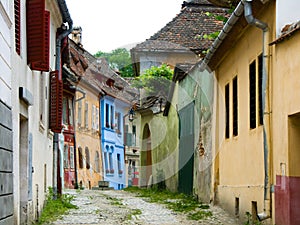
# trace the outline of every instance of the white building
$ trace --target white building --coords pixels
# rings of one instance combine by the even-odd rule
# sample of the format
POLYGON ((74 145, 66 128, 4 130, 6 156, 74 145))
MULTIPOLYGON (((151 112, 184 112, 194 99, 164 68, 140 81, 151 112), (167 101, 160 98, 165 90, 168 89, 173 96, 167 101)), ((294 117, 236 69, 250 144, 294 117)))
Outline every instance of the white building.
POLYGON ((12 88, 12 59, 11 55, 13 40, 13 1, 7 0, 0 0, 0 206, 0 224, 13 224, 13 161, 12 126, 12 100, 11 96, 12 88))
POLYGON ((57 50, 61 48, 57 44, 57 28, 61 27, 63 22, 70 27, 71 19, 64 0, 0 0, 0 206, 0 224, 28 224, 38 217, 44 204, 47 189, 55 184, 53 177, 54 172, 53 167, 53 133, 49 128, 49 119, 50 88, 49 81, 50 73, 60 68, 56 63, 57 50))

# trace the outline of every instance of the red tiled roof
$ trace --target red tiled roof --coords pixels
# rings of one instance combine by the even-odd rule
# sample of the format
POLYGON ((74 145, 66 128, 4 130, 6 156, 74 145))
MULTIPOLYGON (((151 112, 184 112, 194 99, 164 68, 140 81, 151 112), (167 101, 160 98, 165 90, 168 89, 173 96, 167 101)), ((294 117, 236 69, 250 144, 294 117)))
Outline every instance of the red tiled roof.
POLYGON ((190 3, 186 2, 183 3, 183 7, 181 11, 175 18, 159 31, 151 37, 145 41, 139 44, 131 50, 133 51, 154 50, 190 50, 197 54, 201 54, 203 50, 207 50, 210 46, 212 44, 212 40, 198 38, 206 34, 210 34, 217 31, 221 30, 224 24, 223 25, 223 21, 216 20, 214 16, 227 16, 227 9, 223 8, 217 7, 205 0, 197 0, 190 3), (213 16, 207 14, 209 13, 213 14, 213 16))
POLYGON ((75 77, 77 77, 78 82, 82 81, 90 85, 94 89, 99 91, 99 93, 103 93, 125 102, 130 103, 134 102, 137 98, 138 92, 134 88, 130 87, 128 82, 111 69, 106 59, 102 58, 96 58, 84 49, 71 40, 69 40, 69 64, 68 66, 75 77))

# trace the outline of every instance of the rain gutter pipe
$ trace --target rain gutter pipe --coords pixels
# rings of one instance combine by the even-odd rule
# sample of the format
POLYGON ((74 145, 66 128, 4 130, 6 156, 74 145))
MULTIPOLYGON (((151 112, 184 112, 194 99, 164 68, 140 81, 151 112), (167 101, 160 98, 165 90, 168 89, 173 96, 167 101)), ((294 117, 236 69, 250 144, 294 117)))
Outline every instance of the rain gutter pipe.
MULTIPOLYGON (((59 75, 59 80, 62 80, 61 67, 61 44, 62 40, 72 32, 73 28, 73 22, 69 13, 65 0, 57 0, 58 5, 61 13, 62 15, 63 23, 68 23, 68 29, 62 32, 56 39, 56 57, 55 70, 57 70, 59 75)), ((58 171, 59 165, 58 164, 58 149, 59 151, 58 145, 59 139, 58 141, 59 133, 54 132, 53 155, 53 190, 55 194, 57 194, 58 182, 58 172, 60 173, 60 171, 58 171)), ((75 181, 77 178, 76 172, 75 171, 75 181)))
POLYGON ((269 116, 268 120, 268 124, 270 128, 270 117, 269 113, 265 113, 266 93, 266 88, 268 77, 268 63, 269 65, 268 53, 269 47, 268 49, 269 32, 267 24, 253 17, 252 10, 252 0, 243 0, 239 2, 239 3, 218 36, 213 43, 207 54, 199 65, 199 68, 201 72, 205 70, 210 70, 207 65, 216 51, 239 18, 240 18, 243 12, 246 20, 249 24, 257 27, 263 31, 263 64, 262 99, 264 118, 263 138, 264 142, 264 172, 265 176, 264 181, 264 212, 257 215, 259 220, 263 220, 271 217, 271 205, 270 196, 267 194, 270 193, 269 178, 269 162, 268 155, 269 155, 267 135, 266 130, 265 115, 269 116), (268 211, 266 208, 268 205, 268 211), (269 204, 267 204, 269 200, 269 204))
POLYGON ((269 54, 269 48, 268 44, 269 40, 269 31, 268 24, 257 19, 253 17, 252 10, 252 0, 243 0, 244 4, 244 15, 246 20, 249 24, 258 28, 263 31, 263 58, 262 65, 263 69, 262 74, 262 98, 263 114, 264 112, 263 119, 263 132, 264 154, 264 210, 262 213, 258 213, 257 216, 260 221, 267 219, 271 217, 271 208, 270 187, 269 176, 270 172, 269 159, 269 152, 268 135, 270 132, 270 123, 269 100, 266 105, 266 100, 269 96, 267 90, 268 73, 269 57, 268 52, 269 54), (267 115, 269 119, 264 119, 267 115))

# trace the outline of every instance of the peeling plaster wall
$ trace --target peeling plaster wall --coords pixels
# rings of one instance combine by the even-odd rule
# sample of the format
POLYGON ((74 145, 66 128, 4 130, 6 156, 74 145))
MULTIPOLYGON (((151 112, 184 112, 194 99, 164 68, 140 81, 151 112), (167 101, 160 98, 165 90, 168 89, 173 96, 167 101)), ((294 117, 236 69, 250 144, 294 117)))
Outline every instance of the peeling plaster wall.
POLYGON ((209 202, 211 198, 210 194, 211 192, 212 160, 214 160, 212 145, 212 140, 213 136, 212 132, 213 112, 214 80, 214 76, 206 71, 202 72, 199 71, 198 67, 194 67, 192 71, 180 82, 178 110, 180 110, 190 103, 194 101, 195 105, 195 116, 194 125, 195 129, 194 152, 195 157, 194 160, 194 172, 193 193, 203 202, 209 202))
MULTIPOLYGON (((148 124, 150 129, 151 135, 152 163, 152 170, 153 182, 156 183, 160 181, 163 175, 167 189, 173 191, 177 191, 178 181, 178 117, 176 109, 177 95, 178 89, 176 86, 174 93, 174 95, 168 117, 164 117, 162 113, 154 115, 151 113, 146 115, 142 115, 141 120, 141 141, 143 138, 143 131, 146 124, 148 124)), ((142 146, 141 155, 140 185, 144 186, 148 182, 145 177, 145 169, 146 155, 145 150, 142 146)))

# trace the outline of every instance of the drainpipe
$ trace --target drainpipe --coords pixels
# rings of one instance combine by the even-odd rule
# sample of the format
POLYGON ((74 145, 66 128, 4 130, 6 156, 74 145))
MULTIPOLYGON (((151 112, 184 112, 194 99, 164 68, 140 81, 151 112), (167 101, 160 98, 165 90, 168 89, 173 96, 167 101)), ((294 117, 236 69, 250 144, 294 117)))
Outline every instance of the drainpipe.
MULTIPOLYGON (((55 68, 58 72, 59 76, 59 80, 62 80, 61 67, 61 44, 62 40, 72 32, 73 26, 73 22, 70 16, 65 0, 57 0, 58 5, 61 13, 62 15, 63 23, 68 23, 68 29, 63 31, 57 38, 56 41, 56 59, 55 68)), ((57 172, 59 168, 58 161, 58 150, 59 152, 58 143, 58 134, 60 133, 54 133, 53 154, 53 190, 56 197, 57 191, 57 189, 60 188, 59 190, 61 193, 61 187, 58 187, 58 181, 59 177, 57 177, 57 172)))
POLYGON ((263 31, 263 65, 262 92, 262 102, 264 115, 263 116, 263 131, 264 153, 264 210, 262 213, 258 213, 257 216, 260 221, 267 219, 271 217, 271 200, 270 181, 269 181, 271 166, 270 168, 269 161, 270 155, 269 150, 270 142, 269 144, 270 138, 270 123, 269 90, 267 85, 268 81, 269 52, 269 45, 268 47, 269 39, 269 29, 267 24, 255 18, 252 13, 252 0, 243 0, 244 6, 244 15, 246 20, 249 24, 258 28, 263 31))

